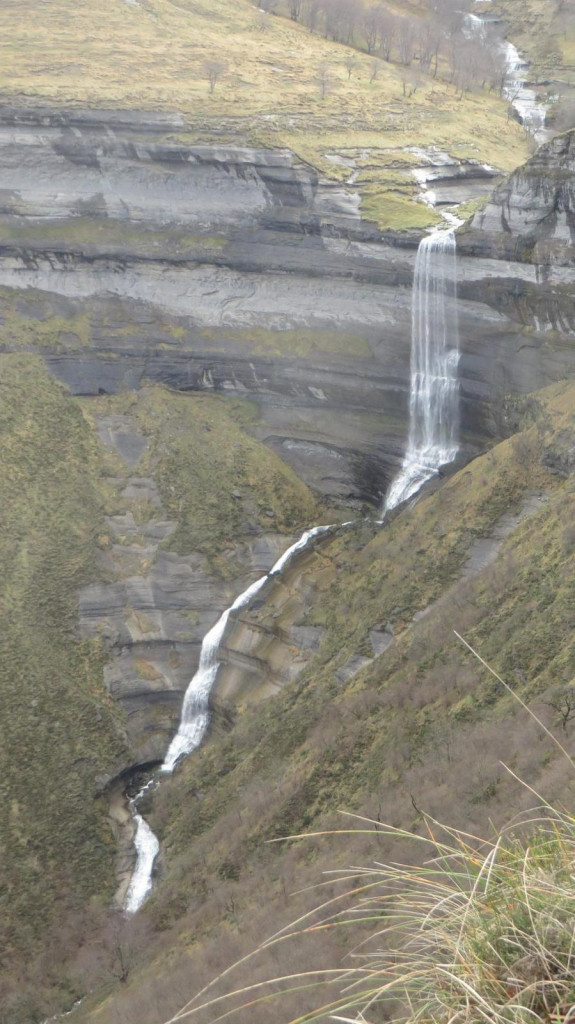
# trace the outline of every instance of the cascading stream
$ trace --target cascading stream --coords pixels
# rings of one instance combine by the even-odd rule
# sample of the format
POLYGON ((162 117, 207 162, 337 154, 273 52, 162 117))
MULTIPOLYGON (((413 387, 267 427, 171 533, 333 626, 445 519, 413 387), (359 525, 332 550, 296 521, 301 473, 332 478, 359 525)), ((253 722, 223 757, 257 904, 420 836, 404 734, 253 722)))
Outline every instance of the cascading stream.
MULTIPOLYGON (((501 51, 505 64, 506 74, 502 92, 505 97, 514 108, 526 130, 540 143, 546 141, 550 134, 546 126, 547 106, 539 98, 535 90, 529 87, 526 81, 526 72, 529 66, 519 53, 516 47, 507 39, 495 37, 492 43, 501 51)), ((471 38, 475 36, 484 42, 488 41, 487 30, 490 24, 489 20, 468 12, 465 16, 466 34, 471 38)))
POLYGON ((412 495, 444 465, 452 461, 458 452, 459 416, 459 390, 458 375, 459 347, 456 299, 456 238, 454 229, 441 228, 421 240, 417 253, 412 293, 412 320, 410 418, 408 444, 401 468, 390 488, 385 503, 384 514, 412 495))
MULTIPOLYGON (((412 328, 410 426, 408 444, 402 466, 388 493, 384 514, 410 496, 443 465, 452 461, 458 451, 459 403, 457 369, 459 355, 456 304, 456 243, 454 229, 445 228, 435 231, 421 241, 417 254, 412 295, 412 328)), ((280 557, 268 574, 251 584, 222 615, 203 640, 198 668, 186 691, 178 730, 170 745, 159 774, 171 774, 180 759, 198 748, 204 737, 210 721, 210 695, 221 664, 220 649, 230 615, 250 602, 271 576, 280 572, 297 552, 302 551, 316 537, 329 530, 331 526, 320 526, 309 530, 280 557)), ((134 841, 137 858, 124 905, 126 913, 133 914, 139 910, 151 890, 153 865, 159 850, 158 840, 138 810, 138 805, 146 790, 158 784, 154 778, 129 803, 136 829, 134 841)))
MULTIPOLYGON (((443 465, 453 460, 458 450, 458 337, 455 301, 456 293, 455 234, 453 229, 441 229, 423 239, 418 249, 413 286, 410 421, 409 441, 402 466, 388 493, 384 512, 388 511, 410 496, 443 465)), ((210 721, 210 695, 221 664, 220 649, 230 615, 250 602, 271 576, 280 572, 297 552, 302 551, 316 537, 329 530, 331 526, 320 526, 309 530, 280 557, 268 574, 251 584, 222 615, 203 640, 198 668, 186 691, 178 730, 170 745, 159 774, 171 774, 180 759, 198 748, 204 737, 210 721)), ((139 801, 147 790, 158 784, 153 778, 129 803, 136 830, 134 841, 137 859, 124 904, 125 913, 132 914, 138 911, 151 891, 153 865, 159 850, 158 840, 138 810, 139 801)))
MULTIPOLYGON (((209 724, 210 714, 210 695, 221 663, 219 651, 231 613, 247 605, 270 578, 281 571, 296 553, 305 549, 312 540, 332 528, 328 525, 310 529, 280 557, 269 572, 247 588, 221 616, 204 638, 201 649, 198 669, 191 681, 185 694, 179 728, 170 745, 160 770, 164 774, 170 774, 180 759, 189 754, 201 744, 209 724)), ((124 911, 129 914, 137 913, 151 891, 153 865, 159 850, 159 842, 145 820, 138 812, 138 803, 146 791, 157 785, 154 778, 130 802, 130 808, 136 828, 134 843, 136 850, 136 863, 124 904, 124 911)))

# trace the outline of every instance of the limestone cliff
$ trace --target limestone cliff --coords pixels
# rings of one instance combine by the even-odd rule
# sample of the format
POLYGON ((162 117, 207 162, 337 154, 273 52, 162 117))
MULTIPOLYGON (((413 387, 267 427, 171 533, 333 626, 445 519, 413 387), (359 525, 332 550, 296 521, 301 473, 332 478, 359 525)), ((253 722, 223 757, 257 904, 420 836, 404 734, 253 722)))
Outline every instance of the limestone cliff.
MULTIPOLYGON (((29 347, 29 320, 44 324, 41 347, 50 369, 77 394, 108 393, 160 381, 182 390, 201 390, 254 398, 262 416, 255 433, 319 492, 352 502, 378 502, 403 450, 407 422, 412 273, 418 233, 385 232, 360 218, 354 186, 322 181, 288 151, 183 144, 179 118, 94 112, 4 111, 0 118, 0 192, 1 200, 0 297, 11 346, 29 347)), ((460 241, 463 427, 466 450, 475 451, 496 428, 488 405, 494 391, 528 391, 569 373, 575 362, 568 329, 550 337, 538 333, 531 307, 535 302, 539 326, 549 322, 540 308, 551 286, 563 329, 570 325, 569 266, 558 265, 548 245, 546 261, 501 244, 500 234, 516 239, 515 220, 494 234, 490 212, 497 198, 460 241)), ((508 197, 523 179, 535 181, 566 144, 553 142, 495 194, 508 197)), ((460 181, 470 177, 470 168, 463 168, 460 181)))

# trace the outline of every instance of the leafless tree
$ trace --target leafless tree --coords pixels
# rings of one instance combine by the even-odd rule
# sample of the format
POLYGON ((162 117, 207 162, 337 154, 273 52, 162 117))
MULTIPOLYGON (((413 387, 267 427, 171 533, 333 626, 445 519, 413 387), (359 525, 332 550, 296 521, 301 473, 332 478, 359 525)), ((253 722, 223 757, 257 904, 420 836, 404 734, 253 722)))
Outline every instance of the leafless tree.
POLYGON ((288 4, 288 8, 291 20, 299 21, 302 13, 302 0, 289 0, 288 4))
POLYGON ((210 94, 213 94, 217 83, 226 74, 228 67, 225 63, 214 60, 206 60, 203 65, 204 74, 208 81, 210 94))
POLYGON ((433 63, 433 76, 437 77, 439 58, 439 54, 443 40, 443 33, 441 27, 434 20, 428 19, 421 24, 418 33, 419 59, 421 70, 430 71, 433 63))
POLYGON ((389 12, 385 11, 381 11, 378 21, 379 43, 379 53, 384 60, 389 61, 391 57, 393 46, 398 34, 398 19, 389 12))
POLYGON ((556 711, 560 718, 561 727, 566 733, 568 723, 575 718, 575 686, 569 686, 564 690, 557 694, 553 699, 546 702, 549 707, 556 711))
POLYGON ((416 37, 416 26, 411 18, 405 17, 400 21, 398 36, 398 46, 400 62, 405 66, 409 66, 413 59, 416 37))
POLYGON ((351 79, 352 73, 357 69, 358 63, 356 56, 352 53, 348 53, 345 57, 344 62, 348 75, 348 80, 351 79))
POLYGON ((331 88, 332 82, 332 78, 329 65, 325 63, 320 63, 317 68, 317 81, 319 88, 321 98, 325 99, 331 88))
POLYGON ((446 32, 460 34, 466 13, 466 9, 474 5, 468 3, 467 0, 431 0, 430 5, 431 12, 435 17, 436 21, 442 28, 446 32))
POLYGON ((147 924, 139 917, 126 918, 123 914, 115 914, 111 920, 104 935, 101 953, 108 973, 122 985, 127 983, 134 968, 138 956, 149 937, 147 924))
POLYGON ((315 31, 317 28, 320 20, 320 16, 322 9, 322 0, 306 0, 305 13, 305 20, 311 32, 315 31))
POLYGON ((335 41, 350 44, 353 40, 360 11, 358 0, 325 0, 323 5, 325 33, 326 37, 331 38, 335 41))
POLYGON ((374 6, 370 6, 365 9, 362 18, 362 34, 368 54, 372 54, 376 50, 379 37, 379 29, 381 17, 381 8, 374 6))
POLYGON ((405 68, 402 73, 402 88, 403 96, 410 99, 416 92, 421 83, 421 75, 417 66, 405 68))

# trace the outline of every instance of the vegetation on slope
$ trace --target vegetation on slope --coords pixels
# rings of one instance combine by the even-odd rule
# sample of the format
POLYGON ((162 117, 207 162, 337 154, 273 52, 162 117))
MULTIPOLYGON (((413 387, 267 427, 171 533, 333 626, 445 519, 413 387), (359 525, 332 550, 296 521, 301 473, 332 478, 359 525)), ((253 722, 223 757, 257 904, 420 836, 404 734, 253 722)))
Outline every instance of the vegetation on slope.
MULTIPOLYGON (((575 785, 549 740, 452 635, 455 627, 499 668, 508 682, 553 726, 562 694, 573 692, 575 649, 573 644, 574 562, 572 447, 575 434, 574 385, 559 385, 526 404, 525 429, 468 466, 381 531, 366 526, 323 545, 319 559, 333 559, 338 578, 315 606, 312 621, 326 628, 318 656, 297 682, 266 703, 239 714, 230 736, 216 735, 160 789, 151 820, 162 838, 164 878, 144 913, 157 932, 148 950, 156 956, 120 997, 79 1015, 79 1020, 113 1024, 135 1017, 144 1024, 156 1024, 226 964, 317 901, 317 894, 289 895, 319 879, 321 869, 413 856, 405 842, 398 849, 376 830, 351 843, 314 839, 289 847, 266 844, 287 835, 342 824, 334 812, 343 807, 418 833, 422 827, 421 808, 478 834, 528 805, 532 798, 497 763, 502 759, 539 791, 561 801, 575 785), (512 529, 492 563, 470 575, 465 564, 474 542, 490 538, 506 514, 521 510, 534 492, 545 492, 548 501, 512 529), (395 641, 387 651, 346 682, 334 672, 354 654, 371 654, 369 631, 386 624, 394 629, 395 641)), ((321 942, 309 934, 283 953, 276 946, 265 951, 257 964, 241 967, 241 983, 311 965, 332 968, 351 940, 325 932, 321 942)), ((310 1008, 304 992, 291 1000, 285 1015, 310 1008)), ((325 881, 325 898, 340 892, 335 879, 325 881)), ((268 1020, 267 1011, 255 1008, 250 1021, 268 1020)))
MULTIPOLYGON (((213 573, 228 575, 246 570, 228 559, 240 541, 260 528, 288 534, 320 515, 312 495, 287 466, 244 431, 258 419, 249 403, 173 393, 160 387, 114 397, 77 401, 49 376, 40 358, 27 352, 0 356, 0 431, 2 442, 0 529, 0 603, 2 610, 0 677, 0 772, 2 797, 0 879, 1 941, 4 957, 0 994, 2 1024, 30 1023, 69 1005, 92 977, 100 980, 115 970, 115 938, 110 936, 107 920, 117 882, 115 874, 116 845, 103 792, 107 781, 131 763, 133 755, 125 739, 122 711, 103 686, 102 669, 110 654, 99 641, 80 639, 77 621, 78 590, 86 584, 107 579, 111 571, 109 530, 103 514, 124 512, 126 501, 116 492, 115 481, 122 469, 117 456, 106 452, 95 436, 95 418, 112 413, 127 414, 147 438, 149 447, 138 471, 156 478, 167 513, 179 524, 167 544, 177 552, 203 551, 213 573), (94 944, 85 964, 83 944, 94 944), (106 576, 98 551, 107 552, 106 576)), ((44 344, 46 332, 27 321, 26 335, 32 346, 44 344)), ((158 513, 144 504, 133 511, 142 524, 158 513)), ((12 332, 25 323, 11 318, 3 330, 12 332)), ((147 573, 127 559, 123 571, 147 573)))
POLYGON ((164 544, 179 554, 201 552, 209 558, 211 567, 218 574, 232 575, 234 567, 229 558, 237 541, 253 534, 257 529, 292 534, 322 514, 308 488, 276 455, 245 432, 258 423, 257 407, 253 403, 210 395, 184 394, 158 386, 119 395, 88 400, 83 403, 91 418, 113 413, 125 414, 147 439, 148 447, 138 466, 138 474, 152 476, 158 485, 164 509, 178 524, 174 533, 164 544))
POLYGON ((2 611, 0 674, 1 719, 0 724, 0 925, 5 973, 0 995, 0 1021, 33 1020, 43 998, 42 985, 47 977, 60 988, 64 1006, 71 994, 65 975, 54 976, 63 919, 71 911, 91 904, 107 905, 113 896, 115 846, 106 817, 106 805, 94 797, 126 757, 121 714, 102 686, 103 652, 97 643, 80 640, 77 631, 77 589, 96 574, 95 555, 103 527, 101 465, 95 440, 79 408, 49 376, 38 357, 26 355, 0 356, 0 430, 2 442, 0 524, 0 604, 2 611), (10 992, 13 981, 25 994, 13 1005, 10 992), (24 967, 42 947, 45 953, 28 969, 24 967))

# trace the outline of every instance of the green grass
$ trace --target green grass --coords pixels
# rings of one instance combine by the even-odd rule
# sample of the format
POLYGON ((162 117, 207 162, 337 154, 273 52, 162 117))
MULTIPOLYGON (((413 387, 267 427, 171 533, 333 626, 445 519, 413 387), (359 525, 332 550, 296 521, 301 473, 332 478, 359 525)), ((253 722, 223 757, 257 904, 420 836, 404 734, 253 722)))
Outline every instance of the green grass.
MULTIPOLYGON (((99 536, 103 528, 101 467, 95 440, 79 408, 49 376, 36 356, 14 354, 0 356, 0 432, 2 440, 0 527, 0 606, 2 610, 0 685, 2 712, 0 731, 0 908, 2 939, 8 978, 15 964, 34 955, 70 911, 94 901, 106 906, 115 888, 114 866, 115 850, 104 803, 95 799, 107 777, 115 773, 127 757, 121 713, 102 686, 103 651, 96 643, 80 640, 77 623, 77 589, 97 576, 96 555, 99 536)), ((64 975, 57 982, 65 994, 68 981, 64 975)), ((41 984, 36 994, 40 1007, 43 993, 41 984)))
POLYGON ((201 552, 208 558, 214 572, 228 576, 234 574, 233 552, 236 541, 253 534, 254 530, 292 534, 321 514, 310 491, 276 455, 245 432, 258 421, 256 408, 249 403, 210 395, 186 395, 155 386, 134 394, 91 400, 85 404, 90 415, 112 411, 126 412, 148 439, 148 450, 138 467, 138 472, 151 475, 156 479, 165 511, 179 524, 166 545, 177 553, 201 552))
POLYGON ((107 218, 73 217, 63 220, 39 224, 33 221, 0 216, 0 234, 5 245, 13 244, 22 247, 30 245, 47 249, 64 249, 67 253, 77 248, 82 251, 112 254, 125 254, 127 247, 131 253, 142 257, 192 259, 215 254, 226 248, 227 241, 224 237, 211 234, 191 234, 175 225, 163 229, 107 218))
POLYGON ((324 353, 334 357, 369 359, 374 356, 367 340, 362 335, 314 328, 277 331, 261 328, 243 329, 228 331, 224 328, 211 328, 201 330, 201 337, 209 342, 226 343, 238 342, 259 354, 274 357, 286 357, 311 358, 324 353))

